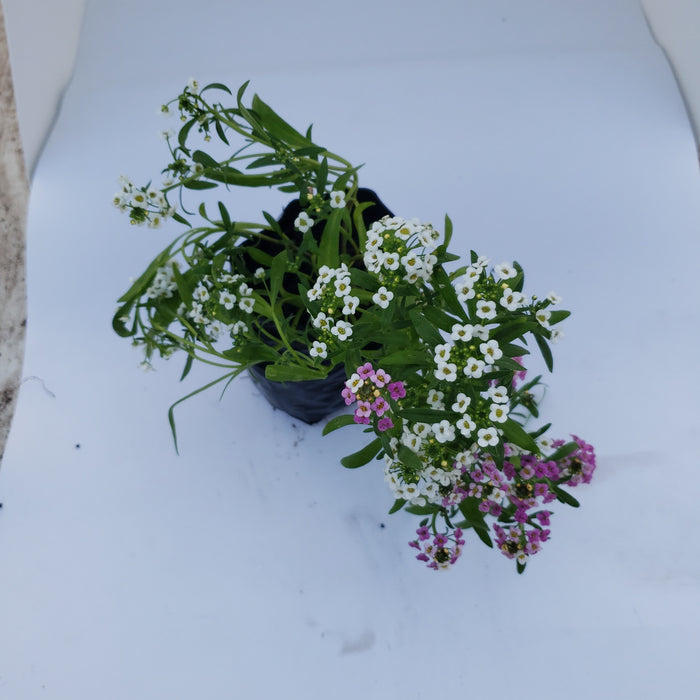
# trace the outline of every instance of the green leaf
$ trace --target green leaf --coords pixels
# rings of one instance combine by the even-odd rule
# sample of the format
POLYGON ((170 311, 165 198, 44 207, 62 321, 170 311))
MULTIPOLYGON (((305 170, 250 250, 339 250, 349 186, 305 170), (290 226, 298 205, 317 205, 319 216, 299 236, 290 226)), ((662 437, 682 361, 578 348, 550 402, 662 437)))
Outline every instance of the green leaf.
POLYGON ((255 94, 252 103, 252 107, 262 123, 265 129, 274 137, 286 143, 294 148, 300 148, 314 145, 309 140, 297 131, 276 113, 255 94))
POLYGON ((193 356, 190 354, 188 354, 182 373, 180 377, 180 381, 183 381, 187 375, 188 375, 193 364, 193 356))
POLYGON ((382 356, 382 365, 400 365, 423 364, 426 360, 427 357, 425 352, 421 350, 401 350, 382 356))
POLYGON ((561 310, 557 310, 555 311, 551 311, 549 319, 549 324, 553 325, 562 321, 567 318, 571 315, 571 311, 561 310))
POLYGON ((439 344, 443 343, 443 338, 437 329, 420 312, 415 309, 411 309, 409 313, 409 317, 418 335, 426 342, 433 347, 439 344))
POLYGON ((450 331, 456 322, 456 319, 436 307, 427 306, 423 308, 423 315, 430 320, 434 325, 443 330, 450 331))
POLYGON ((559 501, 573 507, 580 507, 580 503, 573 496, 556 485, 552 485, 551 488, 554 493, 559 501))
POLYGON ((578 449, 578 443, 572 441, 565 444, 560 447, 553 453, 547 457, 547 460, 557 461, 562 459, 566 457, 577 449, 578 449))
POLYGON ((121 337, 130 337, 134 335, 136 331, 136 326, 129 328, 122 319, 125 318, 129 318, 133 305, 131 302, 120 307, 114 315, 113 317, 112 324, 113 330, 121 337))
POLYGON ((501 424, 504 436, 507 441, 533 453, 537 453, 538 449, 535 441, 524 429, 521 425, 512 419, 508 419, 505 423, 501 424))
POLYGON ((342 209, 334 209, 327 221, 322 234, 319 247, 319 266, 326 265, 332 268, 337 268, 340 262, 339 257, 339 248, 340 222, 342 215, 342 209))
POLYGON ((431 424, 438 422, 444 419, 455 419, 455 413, 448 411, 443 411, 426 408, 407 408, 396 411, 399 416, 413 422, 421 422, 431 424))
POLYGON ((211 189, 217 187, 217 183, 213 182, 198 180, 186 180, 182 182, 182 186, 187 189, 194 190, 202 190, 211 189))
POLYGON ((216 168, 220 167, 220 163, 213 158, 205 152, 200 150, 195 150, 192 155, 192 159, 195 163, 199 163, 206 168, 216 168))
POLYGON ((193 118, 188 121, 184 125, 180 130, 178 136, 178 140, 180 147, 189 153, 189 151, 186 147, 186 142, 189 132, 196 122, 197 120, 193 118))
POLYGON ((551 351, 548 344, 544 338, 540 334, 535 334, 535 339, 538 346, 541 352, 546 365, 550 372, 553 371, 553 359, 551 351))
POLYGON ((431 515, 438 510, 438 506, 432 505, 419 506, 417 505, 410 505, 405 508, 406 512, 419 516, 424 515, 431 515))
POLYGON ((322 432, 324 436, 342 427, 349 425, 356 425, 353 414, 343 414, 333 418, 327 423, 322 432))
POLYGON ((475 532, 482 542, 488 546, 493 548, 493 544, 489 535, 489 528, 485 521, 485 513, 481 512, 478 507, 478 501, 474 498, 467 498, 459 503, 459 509, 464 517, 468 527, 473 528, 475 532))
POLYGON ((405 505, 407 501, 404 499, 397 499, 394 503, 390 510, 387 513, 392 514, 400 510, 405 505))
POLYGON ((341 464, 347 468, 357 468, 366 464, 376 457, 381 448, 381 439, 377 437, 373 441, 357 452, 347 456, 341 459, 341 464))
POLYGON ((231 90, 225 85, 221 83, 214 82, 207 85, 201 89, 200 94, 208 90, 212 89, 216 89, 224 91, 230 95, 232 95, 231 90))
POLYGON ((415 452, 405 445, 401 444, 398 450, 398 459, 408 467, 419 471, 423 470, 425 466, 419 457, 415 452))
POLYGON ((283 282, 283 278, 287 268, 287 253, 284 249, 273 258, 270 270, 271 281, 270 304, 274 306, 276 300, 283 282))
POLYGON ((269 364, 265 370, 265 377, 270 380, 281 382, 292 382, 324 379, 325 375, 322 371, 296 365, 281 365, 269 364))

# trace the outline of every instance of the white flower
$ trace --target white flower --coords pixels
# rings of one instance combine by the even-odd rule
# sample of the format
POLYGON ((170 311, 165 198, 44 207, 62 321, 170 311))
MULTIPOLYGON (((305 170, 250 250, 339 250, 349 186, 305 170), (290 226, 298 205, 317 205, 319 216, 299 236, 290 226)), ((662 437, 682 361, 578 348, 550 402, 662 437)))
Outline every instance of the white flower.
POLYGON ((419 241, 426 249, 433 250, 435 247, 435 242, 439 237, 439 233, 429 224, 425 224, 418 234, 419 241))
POLYGON ((488 340, 489 332, 487 328, 482 325, 476 324, 472 328, 472 333, 474 338, 479 338, 484 341, 488 340))
POLYGON ((495 266, 494 271, 498 279, 503 280, 515 277, 517 275, 517 271, 511 263, 506 262, 495 266))
POLYGON ((238 321, 233 324, 231 331, 232 335, 237 335, 241 333, 245 333, 248 332, 248 327, 246 323, 242 321, 238 321))
POLYGON ((326 330, 330 327, 331 320, 324 312, 320 312, 316 317, 312 319, 312 325, 316 328, 326 330))
POLYGON ((406 271, 410 273, 415 271, 421 268, 422 264, 419 255, 414 252, 410 252, 402 257, 401 257, 400 261, 406 271))
POLYGON ((488 257, 481 255, 483 256, 479 256, 477 260, 474 264, 475 266, 483 269, 484 268, 488 265, 490 261, 488 257))
POLYGON ((466 376, 477 379, 483 375, 484 370, 486 366, 484 361, 471 357, 470 356, 467 360, 463 371, 466 376))
POLYGON ((498 444, 499 440, 499 436, 497 431, 494 427, 490 426, 486 428, 479 429, 477 433, 477 442, 479 446, 484 447, 492 446, 498 444))
POLYGON ((382 265, 385 268, 392 271, 397 270, 400 264, 400 259, 397 253, 388 252, 390 253, 385 253, 382 265))
POLYGON ((443 398, 444 400, 444 392, 439 391, 434 389, 430 389, 427 399, 428 404, 433 408, 437 410, 442 410, 444 407, 443 398))
POLYGON ((333 190, 330 195, 330 206, 333 208, 341 208, 345 206, 345 192, 343 191, 333 190))
POLYGON ((336 336, 340 340, 346 340, 352 335, 353 331, 352 325, 350 323, 343 321, 338 321, 331 329, 331 333, 336 336))
POLYGON ((461 391, 457 396, 451 408, 454 412, 465 413, 472 400, 463 393, 461 391))
POLYGON ((187 82, 185 92, 189 92, 193 94, 197 93, 199 89, 199 84, 197 80, 191 77, 187 82))
POLYGON ((241 299, 239 303, 239 308, 245 312, 249 314, 253 312, 254 304, 255 304, 254 300, 250 297, 246 297, 241 299))
POLYGON ((448 420, 443 420, 431 426, 436 439, 441 443, 452 441, 455 437, 455 430, 454 426, 450 424, 448 420))
POLYGON ((552 342, 557 343, 564 335, 564 334, 561 330, 557 329, 552 329, 551 332, 550 338, 552 342))
POLYGON ((484 357, 485 362, 489 364, 494 364, 494 362, 502 357, 503 353, 496 340, 490 340, 480 344, 479 348, 484 357))
POLYGON ((544 437, 539 437, 536 441, 537 446, 544 451, 549 451, 552 447, 552 439, 544 437))
POLYGON ((345 383, 346 388, 347 388, 352 392, 356 394, 359 389, 364 385, 364 380, 360 377, 358 373, 354 373, 345 383))
POLYGON ((423 442, 422 438, 418 435, 407 432, 403 432, 401 439, 401 443, 408 447, 417 453, 420 449, 423 442))
POLYGON ((536 320, 545 328, 548 329, 550 328, 549 319, 551 315, 551 312, 547 310, 539 310, 535 315, 536 320))
POLYGON ((266 274, 264 268, 262 267, 258 267, 255 271, 253 276, 257 279, 264 279, 266 274))
POLYGON ((461 325, 463 324, 453 324, 451 331, 451 339, 456 340, 460 340, 466 342, 472 339, 473 335, 473 326, 469 324, 461 325))
POLYGON ((235 304, 236 300, 235 296, 226 290, 221 290, 219 297, 219 303, 225 307, 228 310, 232 309, 235 304))
POLYGON ((489 420, 496 423, 504 423, 508 418, 508 413, 509 409, 505 404, 493 403, 490 407, 490 411, 489 420))
POLYGON ((434 374, 437 379, 453 382, 457 379, 457 366, 453 363, 440 362, 437 368, 434 372, 434 374))
POLYGON ((343 277, 337 278, 334 283, 335 289, 335 296, 341 298, 341 299, 350 294, 351 290, 350 281, 350 277, 344 276, 343 277))
POLYGON ((524 296, 519 292, 514 291, 509 288, 506 288, 503 293, 503 297, 499 301, 500 305, 510 311, 516 310, 522 306, 524 301, 524 296))
POLYGON ((344 306, 341 312, 345 315, 350 315, 354 314, 359 304, 359 298, 355 296, 346 295, 343 299, 344 306))
POLYGON ((225 333, 231 329, 228 326, 217 320, 212 320, 207 324, 206 329, 207 333, 215 340, 225 333))
POLYGON ((335 275, 335 270, 331 268, 326 265, 324 265, 319 268, 318 275, 317 284, 323 284, 331 280, 335 275))
POLYGON ((484 319, 493 319, 496 315, 496 304, 491 301, 479 300, 477 303, 476 317, 477 316, 484 319))
POLYGON ((380 272, 385 255, 381 250, 367 250, 364 255, 364 264, 369 272, 380 272))
POLYGON ((464 437, 470 437, 473 431, 476 427, 476 425, 471 419, 469 415, 465 413, 458 421, 457 419, 456 425, 459 430, 464 437))
POLYGON ((309 353, 311 357, 318 357, 322 359, 327 358, 327 347, 326 343, 318 341, 313 341, 313 346, 309 349, 309 353))
POLYGON ((389 290, 383 286, 372 296, 372 301, 379 306, 384 309, 388 308, 389 304, 394 297, 394 293, 389 290))
POLYGON ((314 220, 305 212, 301 212, 294 221, 294 225, 300 232, 304 233, 308 231, 314 225, 314 220))
POLYGON ((210 296, 208 290, 204 286, 200 284, 194 291, 193 296, 199 300, 200 302, 204 302, 208 300, 210 296))
POLYGON ((550 301, 553 305, 557 305, 561 303, 562 302, 562 298, 555 293, 553 292, 549 292, 549 293, 546 297, 546 299, 550 301))
POLYGON ((450 359, 450 355, 452 347, 451 345, 446 343, 447 344, 439 344, 435 346, 434 351, 434 360, 436 364, 446 362, 450 359))
POLYGON ((462 279, 455 282, 454 286, 458 297, 458 300, 463 302, 472 298, 475 296, 475 291, 473 288, 473 280, 468 280, 462 279))
POLYGON ((419 422, 413 425, 413 432, 417 435, 421 437, 426 437, 430 429, 430 424, 419 422))
POLYGON ((253 291, 245 282, 240 285, 238 290, 240 295, 243 296, 251 296, 253 292, 253 291))
POLYGON ((307 291, 307 297, 309 301, 314 301, 320 298, 322 293, 322 289, 315 285, 314 287, 307 291))
POLYGON ((492 385, 487 391, 482 393, 483 398, 489 398, 493 401, 497 403, 505 403, 509 402, 507 390, 504 386, 498 385, 492 385))

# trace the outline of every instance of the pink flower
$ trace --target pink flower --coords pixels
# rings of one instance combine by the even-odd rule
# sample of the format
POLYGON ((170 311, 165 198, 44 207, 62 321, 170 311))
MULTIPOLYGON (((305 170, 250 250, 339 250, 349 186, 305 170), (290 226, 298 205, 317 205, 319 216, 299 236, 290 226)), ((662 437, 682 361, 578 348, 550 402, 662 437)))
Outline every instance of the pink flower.
POLYGON ((379 369, 370 377, 374 384, 379 388, 383 387, 391 381, 391 377, 382 369, 379 369))
POLYGON ((389 429, 394 427, 392 420, 388 416, 380 419, 378 423, 377 427, 380 432, 383 432, 389 429))
POLYGON ((390 407, 387 401, 380 395, 371 405, 371 409, 375 412, 378 417, 381 417, 390 407))
POLYGON ((345 400, 345 404, 348 405, 352 404, 356 399, 356 395, 346 386, 341 393, 345 400))
POLYGON ((372 364, 368 362, 361 366, 357 368, 357 372, 360 378, 364 380, 372 376, 374 372, 372 364))
POLYGON ((406 397, 406 393, 403 382, 398 381, 387 385, 387 389, 389 390, 391 398, 395 400, 406 397))

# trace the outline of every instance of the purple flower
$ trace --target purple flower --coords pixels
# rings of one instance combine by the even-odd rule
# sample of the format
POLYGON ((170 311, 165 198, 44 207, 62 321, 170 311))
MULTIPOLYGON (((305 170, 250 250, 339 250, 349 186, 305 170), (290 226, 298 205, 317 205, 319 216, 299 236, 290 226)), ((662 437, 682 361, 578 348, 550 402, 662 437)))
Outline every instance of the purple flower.
POLYGON ((397 381, 387 385, 390 395, 393 400, 397 400, 406 396, 405 388, 403 382, 397 381))
POLYGON ((363 365, 357 368, 357 373, 363 381, 368 378, 374 373, 371 363, 368 362, 363 365))
POLYGON ((394 425, 390 417, 386 416, 378 421, 377 427, 380 432, 384 432, 394 427, 394 425))

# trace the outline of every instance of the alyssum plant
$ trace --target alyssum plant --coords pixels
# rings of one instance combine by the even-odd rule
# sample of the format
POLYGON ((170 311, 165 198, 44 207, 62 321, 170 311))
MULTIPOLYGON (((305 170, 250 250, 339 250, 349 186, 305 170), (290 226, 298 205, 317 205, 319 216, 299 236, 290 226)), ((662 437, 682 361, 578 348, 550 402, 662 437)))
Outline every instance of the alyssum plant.
POLYGON ((541 376, 525 380, 528 340, 535 344, 552 370, 551 342, 561 334, 556 327, 567 315, 555 293, 541 298, 524 294, 524 272, 515 261, 490 267, 488 260, 472 252, 470 264, 448 271, 460 257, 449 251, 452 225, 446 217, 444 238, 431 226, 393 216, 371 191, 359 189, 357 168, 291 127, 256 95, 248 108, 242 103, 246 84, 237 93, 233 107, 209 98, 209 94, 233 96, 223 84, 200 87, 192 80, 179 97, 162 109, 179 112, 183 125, 178 134, 167 135, 170 156, 162 186, 136 186, 125 177, 114 203, 136 223, 156 227, 170 216, 188 229, 160 253, 122 298, 113 322, 116 331, 144 348, 147 366, 156 354, 167 358, 179 349, 187 354, 183 378, 196 360, 222 367, 222 375, 198 392, 224 380, 227 384, 244 369, 257 370, 264 392, 276 406, 275 393, 301 391, 302 413, 284 409, 311 422, 333 411, 339 398, 354 410, 331 420, 324 433, 352 423, 363 427, 370 441, 341 462, 352 469, 382 458, 387 482, 395 498, 391 512, 404 509, 422 518, 412 545, 431 569, 446 569, 461 555, 467 530, 515 561, 519 573, 549 537, 550 503, 556 500, 576 507, 578 503, 565 488, 589 481, 596 466, 592 447, 576 436, 569 442, 547 438, 548 424, 531 430, 530 421, 537 418, 541 376), (264 223, 238 222, 221 200, 212 216, 204 202, 188 205, 193 192, 221 187, 275 187, 296 197, 279 219, 263 211, 264 223), (315 380, 324 380, 331 387, 324 394, 315 380), (194 228, 186 217, 200 216, 194 228), (303 394, 312 380, 313 394, 303 394))

